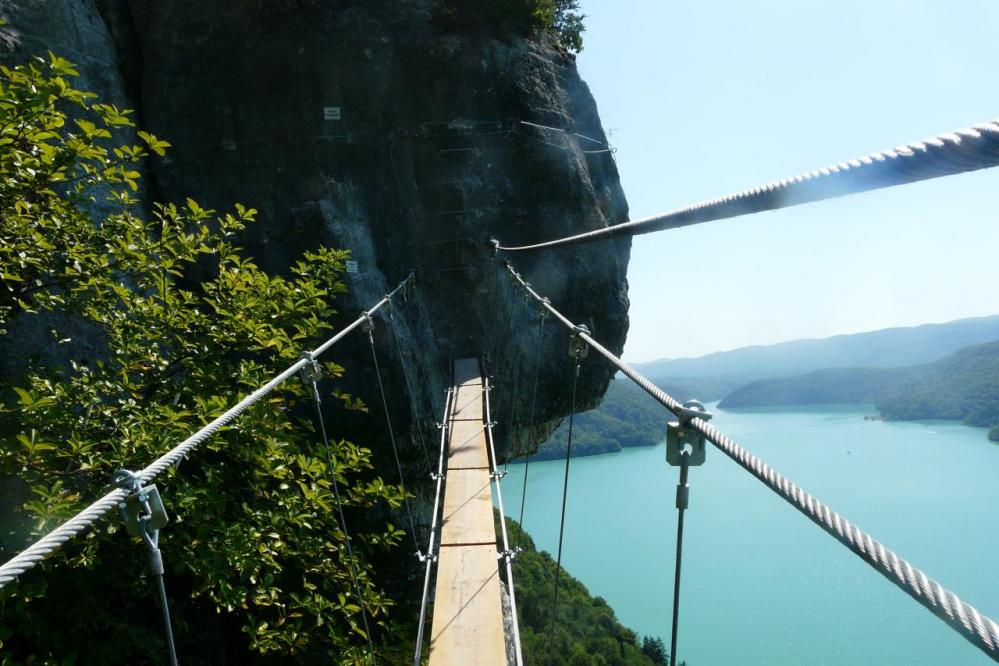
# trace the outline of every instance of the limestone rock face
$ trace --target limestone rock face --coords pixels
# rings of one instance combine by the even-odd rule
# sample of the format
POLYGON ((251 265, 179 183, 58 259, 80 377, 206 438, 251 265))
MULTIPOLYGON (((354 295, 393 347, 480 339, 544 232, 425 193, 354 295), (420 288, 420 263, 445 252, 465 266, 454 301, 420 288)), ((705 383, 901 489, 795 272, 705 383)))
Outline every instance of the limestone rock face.
MULTIPOLYGON (((571 319, 585 325, 612 350, 621 351, 628 326, 626 269, 631 242, 620 240, 539 253, 492 256, 489 238, 519 244, 607 226, 627 219, 627 206, 593 100, 570 57, 543 40, 457 33, 436 21, 428 3, 419 1, 217 0, 208 3, 189 0, 0 0, 0 14, 10 22, 0 35, 5 61, 50 49, 81 64, 82 85, 121 105, 137 109, 140 124, 174 144, 167 158, 148 164, 146 197, 169 201, 191 196, 203 205, 225 210, 238 201, 261 211, 242 243, 265 268, 281 272, 306 249, 322 244, 351 249, 358 266, 341 314, 346 322, 414 270, 419 284, 374 333, 397 428, 407 435, 417 420, 428 415, 431 396, 438 412, 449 358, 484 357, 497 387, 492 396, 502 446, 514 440, 534 442, 568 412, 572 373, 568 331, 549 317, 542 342, 535 429, 519 428, 529 419, 539 313, 512 284, 501 262, 507 259, 571 319)), ((353 376, 353 392, 376 405, 370 351, 360 335, 333 355, 353 376)), ((577 403, 590 407, 597 403, 614 371, 593 355, 584 361, 577 403)))

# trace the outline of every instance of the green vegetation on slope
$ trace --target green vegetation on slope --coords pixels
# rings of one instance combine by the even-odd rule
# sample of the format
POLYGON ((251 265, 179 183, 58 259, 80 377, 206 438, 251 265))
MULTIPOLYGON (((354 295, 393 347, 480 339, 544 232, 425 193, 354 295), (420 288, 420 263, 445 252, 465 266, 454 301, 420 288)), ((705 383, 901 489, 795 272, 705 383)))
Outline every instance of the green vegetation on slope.
POLYGON ((893 420, 937 419, 961 420, 969 425, 991 427, 989 439, 999 440, 999 341, 966 347, 947 357, 932 363, 907 368, 885 369, 858 368, 824 370, 803 375, 758 381, 736 390, 722 401, 721 407, 743 407, 835 403, 875 403, 885 418, 893 420))
MULTIPOLYGON (((552 636, 552 606, 556 563, 547 552, 538 552, 530 538, 514 520, 506 519, 512 546, 518 544, 523 550, 514 561, 513 569, 524 663, 551 666, 643 665, 666 664, 668 661, 655 661, 644 653, 635 633, 620 624, 606 601, 599 597, 592 597, 585 586, 563 569, 560 576, 558 620, 552 636)), ((646 642, 651 653, 665 656, 661 646, 650 640, 646 642)))
POLYGON ((496 35, 516 35, 547 34, 562 48, 575 54, 582 50, 583 16, 579 12, 579 0, 437 0, 434 6, 433 21, 449 30, 496 35))
MULTIPOLYGON (((615 452, 627 447, 656 445, 665 438, 666 422, 672 419, 672 415, 628 378, 618 375, 610 384, 601 404, 595 409, 577 415, 574 423, 572 456, 577 457, 615 452)), ((725 381, 709 379, 704 381, 688 380, 681 385, 667 382, 655 382, 666 392, 682 402, 695 397, 705 403, 719 398, 731 388, 725 381)), ((532 460, 564 459, 568 433, 568 419, 564 421, 539 448, 532 460)))
MULTIPOLYGON (((4 509, 19 513, 31 536, 42 535, 100 495, 118 469, 139 469, 290 364, 328 332, 347 253, 325 249, 306 254, 282 277, 268 275, 241 254, 232 242, 256 214, 243 206, 219 216, 190 200, 184 206, 157 205, 147 214, 133 197, 142 160, 150 153, 162 154, 168 144, 140 131, 130 142, 130 115, 72 88, 73 65, 52 55, 0 74, 0 335, 22 318, 39 317, 52 327, 52 348, 66 349, 67 364, 31 362, 22 385, 0 397, 0 478, 13 492, 3 496, 4 509), (95 354, 59 330, 66 319, 83 322, 97 340, 95 354), (182 278, 194 265, 210 266, 212 278, 191 289, 182 278)), ((350 571, 355 568, 376 641, 386 652, 400 642, 386 616, 394 603, 382 586, 376 561, 394 548, 403 534, 383 518, 403 500, 403 491, 376 476, 370 449, 339 439, 331 455, 319 445, 307 410, 308 393, 300 382, 289 381, 203 445, 201 451, 159 478, 171 518, 162 542, 180 655, 185 663, 247 663, 257 659, 300 663, 367 662, 367 646, 350 571), (356 557, 347 558, 330 483, 333 473, 340 482, 356 557)), ((0 592, 0 663, 146 663, 159 660, 164 650, 159 613, 140 540, 127 537, 114 515, 0 592)), ((27 534, 4 535, 0 556, 3 561, 22 548, 27 534)), ((327 375, 337 377, 343 370, 330 361, 327 375)))
MULTIPOLYGON (((576 416, 573 433, 573 457, 620 451, 623 447, 653 445, 665 439, 665 424, 669 416, 667 412, 627 378, 620 378, 611 382, 600 406, 576 416)), ((565 419, 548 440, 540 446, 538 452, 532 459, 538 460, 564 458, 568 432, 568 419, 565 419)))

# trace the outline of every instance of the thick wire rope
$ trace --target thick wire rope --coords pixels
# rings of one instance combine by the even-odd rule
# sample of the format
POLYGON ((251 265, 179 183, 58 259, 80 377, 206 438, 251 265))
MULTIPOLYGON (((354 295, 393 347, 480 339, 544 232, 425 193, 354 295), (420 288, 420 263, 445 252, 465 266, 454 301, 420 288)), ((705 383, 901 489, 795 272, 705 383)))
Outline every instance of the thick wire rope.
POLYGON ((371 663, 375 664, 375 652, 364 601, 359 584, 351 543, 338 486, 336 478, 336 473, 322 411, 320 396, 316 380, 313 377, 310 381, 313 402, 315 410, 315 416, 321 436, 330 478, 339 516, 340 526, 343 531, 349 566, 354 587, 370 652, 371 663))
MULTIPOLYGON (((860 557, 877 571, 916 600, 995 661, 999 663, 999 624, 979 611, 857 527, 703 420, 693 417, 686 425, 703 436, 761 482, 860 557)), ((578 336, 677 417, 684 413, 682 404, 628 365, 585 332, 578 336)), ((577 330, 575 324, 534 291, 508 263, 507 268, 516 281, 568 328, 577 330)))
POLYGON ((549 248, 626 236, 632 236, 777 209, 992 167, 999 165, 999 119, 837 164, 718 198, 675 209, 653 216, 549 241, 519 246, 505 246, 493 241, 497 249, 512 252, 549 248))
POLYGON ((580 373, 581 355, 578 349, 575 355, 575 361, 571 400, 571 409, 569 419, 563 488, 559 537, 555 574, 555 580, 553 596, 553 605, 550 635, 554 641, 557 620, 557 614, 563 542, 565 517, 567 502, 567 494, 573 433, 574 417, 576 404, 578 381, 580 373))
POLYGON ((434 478, 436 482, 435 496, 426 553, 420 555, 425 565, 425 574, 421 600, 420 613, 416 643, 414 654, 414 666, 421 666, 421 657, 429 596, 431 572, 433 563, 437 558, 434 548, 437 533, 440 508, 441 492, 445 476, 444 471, 445 449, 451 430, 450 422, 456 394, 452 388, 448 388, 445 395, 445 403, 443 411, 444 420, 440 425, 441 432, 438 471, 434 478))
MULTIPOLYGON (((542 308, 540 315, 535 361, 530 416, 529 425, 535 427, 536 406, 543 341, 547 312, 542 308)), ((523 529, 528 482, 530 458, 530 453, 525 446, 523 454, 524 460, 524 475, 518 524, 522 527, 518 536, 517 548, 521 546, 524 533, 523 529)))
MULTIPOLYGON (((413 390, 410 378, 410 374, 407 369, 407 363, 400 344, 397 330, 396 321, 391 306, 388 309, 391 330, 393 331, 391 336, 394 340, 397 353, 402 370, 407 393, 414 405, 416 404, 416 396, 413 390)), ((416 431, 418 436, 420 447, 424 455, 429 474, 433 474, 433 468, 426 445, 422 419, 418 417, 415 419, 416 431)))
MULTIPOLYGON (((128 494, 127 490, 119 488, 109 492, 54 529, 7 562, 0 566, 0 589, 56 551, 71 539, 90 527, 108 512, 116 508, 128 494)), ((283 382, 297 373, 309 362, 306 358, 302 358, 240 401, 224 413, 158 458, 137 474, 142 483, 148 483, 165 470, 175 465, 206 440, 261 400, 283 382)), ((382 307, 414 277, 411 272, 399 285, 361 316, 310 353, 313 357, 319 356, 358 327, 372 314, 382 307)))
POLYGON ((415 526, 415 522, 406 487, 402 468, 389 412, 388 405, 381 376, 379 363, 373 337, 372 322, 368 326, 368 338, 372 356, 374 368, 390 440, 399 477, 401 489, 404 497, 403 502, 405 506, 415 549, 419 553, 419 545, 415 526))

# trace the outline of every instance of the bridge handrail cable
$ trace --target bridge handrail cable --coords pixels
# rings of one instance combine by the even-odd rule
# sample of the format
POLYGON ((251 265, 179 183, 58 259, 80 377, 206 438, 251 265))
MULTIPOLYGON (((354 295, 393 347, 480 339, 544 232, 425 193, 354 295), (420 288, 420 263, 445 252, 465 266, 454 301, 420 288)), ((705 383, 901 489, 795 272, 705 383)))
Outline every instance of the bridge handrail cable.
MULTIPOLYGON (((995 661, 999 663, 999 624, 979 611, 844 518, 705 421, 695 417, 686 423, 747 471, 856 554, 876 570, 920 603, 995 661)), ((579 330, 574 323, 553 307, 548 300, 540 296, 507 261, 506 267, 517 283, 567 327, 668 410, 679 417, 683 412, 682 405, 595 340, 587 333, 579 330)))
MULTIPOLYGON (((394 295, 413 279, 414 274, 410 273, 399 285, 353 322, 263 385, 245 397, 221 415, 155 460, 136 475, 143 484, 148 483, 168 468, 178 463, 194 449, 266 396, 284 381, 293 376, 367 320, 370 316, 388 303, 394 295)), ((106 494, 32 544, 27 548, 0 566, 0 589, 56 551, 73 538, 87 529, 126 498, 130 491, 123 489, 115 489, 106 494)))

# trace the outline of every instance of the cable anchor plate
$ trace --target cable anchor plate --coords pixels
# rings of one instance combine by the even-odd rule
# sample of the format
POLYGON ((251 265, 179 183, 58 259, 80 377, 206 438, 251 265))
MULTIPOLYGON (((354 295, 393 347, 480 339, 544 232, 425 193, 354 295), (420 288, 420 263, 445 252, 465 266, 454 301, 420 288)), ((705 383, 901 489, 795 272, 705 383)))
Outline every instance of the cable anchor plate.
POLYGON ((581 359, 588 357, 589 346, 581 336, 590 334, 589 329, 583 325, 578 325, 573 329, 573 333, 570 339, 569 356, 575 359, 581 359))
POLYGON ((672 466, 681 466, 684 450, 689 446, 689 457, 687 464, 691 466, 700 466, 706 461, 706 439, 699 433, 689 426, 690 421, 696 417, 704 421, 710 420, 712 416, 699 401, 692 400, 685 403, 680 410, 677 421, 667 422, 666 462, 672 466))
POLYGON ((119 509, 128 534, 133 537, 142 536, 142 530, 140 526, 140 520, 145 520, 145 528, 147 532, 153 532, 160 529, 168 524, 169 518, 161 497, 155 484, 141 486, 141 481, 136 474, 127 470, 122 470, 115 475, 114 480, 115 486, 131 490, 130 494, 119 503, 119 509))

